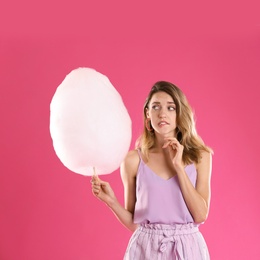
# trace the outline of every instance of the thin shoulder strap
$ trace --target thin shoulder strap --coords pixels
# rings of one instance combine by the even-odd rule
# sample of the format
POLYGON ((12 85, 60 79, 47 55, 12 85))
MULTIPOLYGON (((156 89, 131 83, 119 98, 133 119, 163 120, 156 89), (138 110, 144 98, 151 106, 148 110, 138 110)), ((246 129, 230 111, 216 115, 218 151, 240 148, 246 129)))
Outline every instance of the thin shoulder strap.
POLYGON ((136 149, 137 151, 141 162, 142 160, 143 162, 141 154, 141 150, 139 148, 136 149))
MULTIPOLYGON (((137 176, 139 176, 140 170, 140 166, 141 168, 144 163, 141 155, 141 151, 140 148, 135 149, 137 150, 139 158, 139 162, 138 169, 136 175, 137 176)), ((138 181, 139 177, 138 179, 137 177, 137 183, 138 181)))

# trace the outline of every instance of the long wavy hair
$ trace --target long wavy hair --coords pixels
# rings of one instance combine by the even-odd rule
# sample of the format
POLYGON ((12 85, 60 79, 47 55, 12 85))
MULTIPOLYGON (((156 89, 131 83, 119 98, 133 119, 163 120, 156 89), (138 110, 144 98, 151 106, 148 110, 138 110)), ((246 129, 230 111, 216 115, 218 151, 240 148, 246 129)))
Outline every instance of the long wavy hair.
POLYGON ((155 133, 150 124, 149 131, 146 126, 147 120, 147 110, 149 106, 150 101, 153 95, 158 92, 164 92, 171 96, 176 106, 176 136, 178 141, 184 146, 183 155, 183 160, 184 164, 189 164, 193 162, 198 163, 200 159, 202 151, 213 152, 209 147, 205 145, 203 141, 197 133, 195 125, 194 115, 185 95, 178 87, 171 83, 166 81, 158 81, 152 87, 143 107, 143 131, 139 138, 137 139, 136 144, 136 149, 140 149, 142 153, 147 160, 149 159, 149 150, 154 146, 155 142, 155 133))

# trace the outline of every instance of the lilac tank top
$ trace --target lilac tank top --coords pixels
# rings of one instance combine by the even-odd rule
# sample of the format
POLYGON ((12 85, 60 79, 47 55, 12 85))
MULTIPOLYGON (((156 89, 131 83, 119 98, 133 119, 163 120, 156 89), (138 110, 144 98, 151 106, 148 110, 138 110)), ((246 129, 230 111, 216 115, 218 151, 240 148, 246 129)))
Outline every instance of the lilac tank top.
MULTIPOLYGON (((140 155, 138 150, 140 161, 136 178, 136 200, 134 216, 134 223, 141 224, 155 223, 166 224, 180 224, 193 223, 194 221, 186 205, 180 189, 177 175, 167 180, 163 179, 155 173, 145 164, 140 155)), ((195 187, 197 176, 197 172, 194 164, 190 164, 185 167, 185 170, 194 187, 195 187)))

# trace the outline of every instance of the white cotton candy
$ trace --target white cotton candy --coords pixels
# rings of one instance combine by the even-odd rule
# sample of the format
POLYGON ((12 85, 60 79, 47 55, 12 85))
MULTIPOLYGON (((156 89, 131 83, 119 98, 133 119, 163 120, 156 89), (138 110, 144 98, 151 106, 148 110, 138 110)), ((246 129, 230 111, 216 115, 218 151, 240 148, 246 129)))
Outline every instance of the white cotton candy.
POLYGON ((93 69, 87 68, 78 68, 69 73, 58 87, 52 99, 50 106, 50 131, 55 151, 62 163, 73 172, 89 176, 93 175, 93 167, 95 167, 97 175, 108 174, 118 169, 125 156, 128 151, 131 140, 131 120, 120 95, 113 86, 107 77, 98 72, 93 69))

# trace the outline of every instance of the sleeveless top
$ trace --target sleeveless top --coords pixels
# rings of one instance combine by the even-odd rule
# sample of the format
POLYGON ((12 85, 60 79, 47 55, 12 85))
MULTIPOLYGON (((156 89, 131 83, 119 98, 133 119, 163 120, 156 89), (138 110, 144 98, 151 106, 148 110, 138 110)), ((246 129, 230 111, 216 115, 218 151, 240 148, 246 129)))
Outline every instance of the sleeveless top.
MULTIPOLYGON (((180 189, 177 175, 174 176, 167 180, 163 179, 150 169, 143 161, 139 151, 138 150, 140 161, 136 178, 136 201, 134 215, 134 223, 139 224, 180 224, 193 223, 194 221, 186 205, 180 189)), ((185 170, 193 186, 195 187, 197 176, 196 166, 193 164, 185 166, 185 170)))

